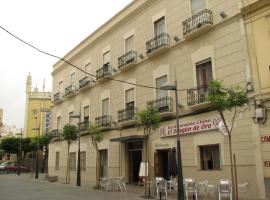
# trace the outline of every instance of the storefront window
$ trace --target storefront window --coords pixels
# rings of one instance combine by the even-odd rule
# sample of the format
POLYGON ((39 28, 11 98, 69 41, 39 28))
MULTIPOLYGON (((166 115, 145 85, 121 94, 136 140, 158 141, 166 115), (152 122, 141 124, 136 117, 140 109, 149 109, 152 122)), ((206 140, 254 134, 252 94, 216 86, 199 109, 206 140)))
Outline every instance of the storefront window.
POLYGON ((205 146, 199 146, 200 150, 201 168, 203 170, 215 170, 220 169, 220 154, 219 145, 209 145, 205 146))

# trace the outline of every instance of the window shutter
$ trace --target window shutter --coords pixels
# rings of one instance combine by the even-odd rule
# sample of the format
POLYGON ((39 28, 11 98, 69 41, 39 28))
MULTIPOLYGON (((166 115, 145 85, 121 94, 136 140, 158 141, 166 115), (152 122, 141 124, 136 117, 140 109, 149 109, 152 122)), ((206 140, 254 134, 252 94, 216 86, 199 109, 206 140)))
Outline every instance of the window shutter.
POLYGON ((126 90, 126 103, 134 102, 134 89, 128 89, 130 90, 126 90))
POLYGON ((134 48, 134 37, 132 34, 132 36, 126 39, 125 42, 125 47, 126 53, 133 50, 134 48))
POLYGON ((109 63, 110 61, 110 53, 108 50, 107 52, 103 54, 103 65, 109 63))
POLYGON ((103 99, 102 102, 102 115, 109 115, 109 98, 105 99, 103 99))
MULTIPOLYGON (((156 87, 159 88, 166 83, 167 83, 167 75, 166 75, 164 76, 163 76, 159 78, 156 79, 156 87)), ((168 91, 166 90, 156 90, 156 97, 157 99, 160 98, 168 96, 168 91)))

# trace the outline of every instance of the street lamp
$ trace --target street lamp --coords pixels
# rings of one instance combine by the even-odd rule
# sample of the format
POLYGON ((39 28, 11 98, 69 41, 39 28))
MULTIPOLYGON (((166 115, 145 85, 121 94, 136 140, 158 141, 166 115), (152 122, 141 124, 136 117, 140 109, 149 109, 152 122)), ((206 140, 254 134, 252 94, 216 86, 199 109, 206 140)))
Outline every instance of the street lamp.
MULTIPOLYGON (((80 161, 80 129, 78 132, 78 155, 77 170, 77 184, 75 185, 80 186, 81 186, 81 176, 80 161)), ((77 115, 73 115, 75 114, 70 115, 70 118, 77 118, 79 119, 79 123, 80 125, 81 117, 80 113, 77 115)))
POLYGON ((37 138, 37 143, 36 158, 36 164, 35 175, 35 179, 38 179, 39 173, 39 151, 38 153, 39 149, 39 138, 40 134, 39 136, 40 128, 34 128, 31 130, 37 130, 38 131, 37 138))
POLYGON ((171 90, 175 91, 176 112, 176 119, 177 137, 177 156, 178 174, 178 192, 177 199, 180 200, 184 200, 184 196, 183 181, 182 163, 181 156, 180 139, 179 122, 179 111, 178 96, 177 85, 177 81, 175 81, 175 85, 170 85, 166 84, 160 87, 161 90, 171 90))
POLYGON ((19 152, 19 165, 18 172, 17 172, 19 176, 21 173, 21 168, 22 154, 22 129, 20 129, 20 133, 19 134, 17 133, 16 135, 20 136, 19 152))

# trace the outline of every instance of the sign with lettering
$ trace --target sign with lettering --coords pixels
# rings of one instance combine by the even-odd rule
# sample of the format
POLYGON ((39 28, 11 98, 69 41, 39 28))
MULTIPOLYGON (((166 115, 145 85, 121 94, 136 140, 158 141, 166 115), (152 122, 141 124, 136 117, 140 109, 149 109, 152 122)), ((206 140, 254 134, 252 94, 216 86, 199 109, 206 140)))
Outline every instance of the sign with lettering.
MULTIPOLYGON (((218 127, 220 120, 219 118, 208 118, 210 119, 206 119, 194 121, 187 123, 182 124, 179 126, 180 134, 181 135, 189 134, 199 132, 207 131, 211 130, 218 129, 218 127)), ((177 135, 176 126, 177 125, 171 125, 169 126, 161 127, 159 130, 160 137, 174 136, 177 135)))
POLYGON ((270 143, 270 135, 264 135, 266 136, 261 136, 261 142, 264 143, 270 143))

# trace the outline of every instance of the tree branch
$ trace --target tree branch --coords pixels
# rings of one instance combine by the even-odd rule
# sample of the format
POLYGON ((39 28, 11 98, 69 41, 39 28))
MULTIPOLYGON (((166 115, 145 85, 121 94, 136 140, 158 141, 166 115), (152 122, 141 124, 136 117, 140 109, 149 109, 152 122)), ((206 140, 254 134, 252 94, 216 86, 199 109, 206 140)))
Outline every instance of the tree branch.
POLYGON ((223 112, 219 110, 220 111, 218 111, 225 126, 226 130, 230 136, 230 134, 229 129, 226 122, 223 112))

